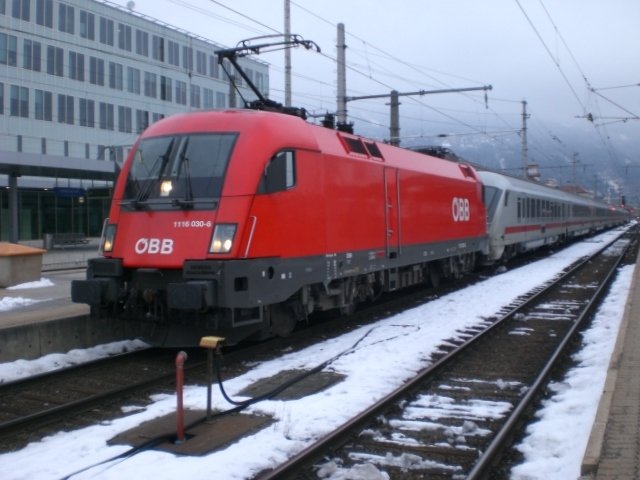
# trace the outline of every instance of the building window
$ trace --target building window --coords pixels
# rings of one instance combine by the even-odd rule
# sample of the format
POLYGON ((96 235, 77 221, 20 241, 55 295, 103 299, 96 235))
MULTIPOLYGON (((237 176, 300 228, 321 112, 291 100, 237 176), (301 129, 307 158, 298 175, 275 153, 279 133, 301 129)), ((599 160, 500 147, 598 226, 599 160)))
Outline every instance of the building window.
POLYGON ((95 40, 95 14, 81 10, 80 13, 80 36, 87 39, 91 40, 95 40))
POLYGON ((152 55, 153 59, 163 62, 164 60, 164 38, 154 35, 152 37, 152 55))
POLYGON ((190 106, 196 108, 200 108, 201 104, 200 89, 200 87, 195 85, 191 85, 190 106))
POLYGON ((179 60, 179 44, 175 42, 171 41, 168 41, 168 62, 173 65, 175 66, 179 66, 180 65, 179 60))
POLYGON ((99 38, 99 42, 110 46, 114 46, 114 21, 100 16, 100 27, 99 38))
POLYGON ((60 3, 59 6, 58 23, 59 21, 59 31, 71 34, 75 34, 75 12, 74 7, 69 6, 63 3, 60 3))
POLYGON ((29 91, 27 87, 23 87, 15 85, 11 85, 10 94, 10 115, 18 117, 28 118, 29 106, 29 91))
POLYGON ((145 72, 144 83, 144 95, 149 97, 156 98, 157 94, 156 78, 156 74, 145 72))
POLYGON ((104 60, 94 57, 90 57, 90 76, 89 80, 91 84, 99 85, 104 87, 104 60))
POLYGON ((136 110, 136 132, 141 133, 148 127, 149 123, 149 112, 142 110, 136 110))
POLYGON ((220 92, 216 92, 216 108, 226 108, 226 96, 224 93, 220 92))
POLYGON ((210 108, 214 108, 214 91, 208 88, 203 88, 203 104, 204 108, 208 109, 210 108))
POLYGON ((136 94, 140 94, 140 70, 132 67, 127 67, 127 91, 136 94))
POLYGON ((186 105, 187 89, 187 83, 179 80, 176 80, 176 103, 183 105, 186 105))
POLYGON ((118 47, 123 50, 132 51, 132 27, 121 23, 118 23, 118 47))
POLYGON ((35 41, 24 39, 23 58, 23 68, 36 71, 41 71, 41 44, 35 41))
POLYGON ((30 0, 13 0, 12 5, 12 17, 26 21, 30 21, 30 0))
POLYGON ((84 81, 84 55, 82 54, 70 51, 69 54, 69 77, 76 80, 80 81, 84 81))
POLYGON ((47 48, 47 74, 54 75, 62 77, 64 65, 63 64, 63 49, 58 47, 50 46, 50 44, 47 48))
POLYGON ((213 78, 219 78, 219 70, 217 61, 217 57, 214 55, 209 55, 209 76, 213 78))
POLYGON ((99 105, 100 115, 100 128, 107 130, 114 130, 114 105, 102 102, 101 101, 99 105))
POLYGON ((17 37, 12 35, 8 35, 0 32, 0 64, 3 64, 11 66, 17 66, 17 37))
POLYGON ((73 125, 74 123, 74 97, 68 95, 58 94, 58 122, 73 125))
POLYGON ((4 83, 0 82, 0 114, 4 115, 4 83))
MULTIPOLYGON (((261 92, 266 93, 265 88, 264 76, 263 74, 259 72, 255 72, 255 76, 254 80, 256 88, 261 92)), ((269 95, 264 95, 267 96, 269 95)))
POLYGON ((109 87, 115 89, 119 90, 123 90, 123 65, 113 62, 109 62, 109 87))
POLYGON ((130 107, 118 106, 118 113, 119 131, 125 133, 132 133, 132 110, 130 107))
POLYGON ((148 56, 149 54, 148 49, 149 35, 147 32, 140 30, 136 30, 136 53, 143 56, 148 56))
POLYGON ((79 101, 79 122, 80 126, 91 127, 92 129, 95 125, 95 104, 94 100, 80 98, 79 101))
POLYGON ((196 72, 202 75, 206 75, 207 73, 207 62, 206 53, 200 51, 196 51, 196 72))
POLYGON ((193 69, 193 48, 191 47, 183 46, 182 53, 183 57, 182 62, 182 66, 187 70, 192 71, 193 69))
POLYGON ((52 121, 52 92, 35 89, 35 118, 39 120, 52 121))
POLYGON ((53 0, 36 0, 36 23, 43 26, 51 28, 53 27, 53 0))
POLYGON ((160 99, 167 101, 172 101, 172 85, 171 78, 160 75, 160 99))

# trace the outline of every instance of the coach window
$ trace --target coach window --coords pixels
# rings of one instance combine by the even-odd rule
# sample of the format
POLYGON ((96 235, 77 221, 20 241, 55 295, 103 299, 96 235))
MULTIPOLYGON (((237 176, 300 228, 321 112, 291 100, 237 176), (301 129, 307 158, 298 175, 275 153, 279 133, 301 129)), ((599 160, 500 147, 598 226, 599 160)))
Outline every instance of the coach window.
POLYGON ((521 219, 522 214, 521 209, 522 211, 522 201, 521 197, 517 197, 517 218, 518 220, 521 219))
POLYGON ((258 189, 258 193, 268 194, 286 190, 293 187, 296 181, 295 162, 295 156, 293 151, 289 150, 285 150, 279 152, 273 156, 265 168, 263 176, 258 189))

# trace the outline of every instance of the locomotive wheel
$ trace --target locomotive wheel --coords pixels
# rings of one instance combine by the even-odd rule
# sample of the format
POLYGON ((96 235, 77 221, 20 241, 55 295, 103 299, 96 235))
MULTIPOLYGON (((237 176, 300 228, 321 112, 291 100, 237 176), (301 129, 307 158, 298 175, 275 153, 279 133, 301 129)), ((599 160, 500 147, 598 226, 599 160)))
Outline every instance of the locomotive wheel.
POLYGON ((340 310, 339 308, 341 314, 347 316, 351 315, 355 312, 356 308, 356 306, 355 302, 350 302, 340 307, 340 310))
POLYGON ((436 288, 439 287, 441 280, 441 276, 439 272, 435 266, 431 266, 429 269, 429 279, 432 287, 436 288))
POLYGON ((279 304, 274 304, 270 308, 271 332, 275 335, 281 337, 285 337, 289 336, 296 326, 297 320, 295 316, 285 305, 279 304))

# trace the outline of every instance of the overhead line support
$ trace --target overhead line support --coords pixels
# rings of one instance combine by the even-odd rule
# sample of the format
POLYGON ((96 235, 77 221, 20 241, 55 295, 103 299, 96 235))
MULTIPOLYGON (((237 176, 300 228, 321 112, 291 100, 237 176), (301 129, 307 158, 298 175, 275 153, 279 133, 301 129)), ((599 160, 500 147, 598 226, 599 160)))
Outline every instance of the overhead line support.
POLYGON ((411 92, 399 92, 394 90, 387 94, 370 95, 360 96, 344 96, 344 104, 350 101, 371 99, 384 98, 390 98, 390 139, 389 143, 396 146, 400 145, 399 110, 400 103, 398 99, 402 96, 420 96, 432 94, 449 93, 456 93, 482 90, 486 92, 493 89, 491 85, 487 85, 480 87, 455 88, 432 90, 422 90, 411 92))

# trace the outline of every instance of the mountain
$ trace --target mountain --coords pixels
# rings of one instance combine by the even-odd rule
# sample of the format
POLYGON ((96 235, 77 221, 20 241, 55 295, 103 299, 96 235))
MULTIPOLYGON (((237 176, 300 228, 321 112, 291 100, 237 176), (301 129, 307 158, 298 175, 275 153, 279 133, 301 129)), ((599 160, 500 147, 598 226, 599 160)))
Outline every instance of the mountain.
MULTIPOLYGON (((527 152, 528 164, 537 164, 541 181, 554 183, 558 185, 578 185, 591 192, 596 191, 598 196, 618 205, 623 195, 629 205, 640 206, 640 163, 637 152, 640 151, 640 139, 632 137, 622 129, 610 129, 609 131, 586 124, 580 128, 555 125, 553 135, 538 131, 533 135, 527 135, 527 152)), ((506 136, 496 136, 474 135, 442 138, 440 145, 449 148, 457 155, 471 162, 514 175, 522 175, 523 169, 522 141, 519 133, 506 136)), ((406 141, 403 146, 411 148, 425 146, 416 141, 406 141)))

